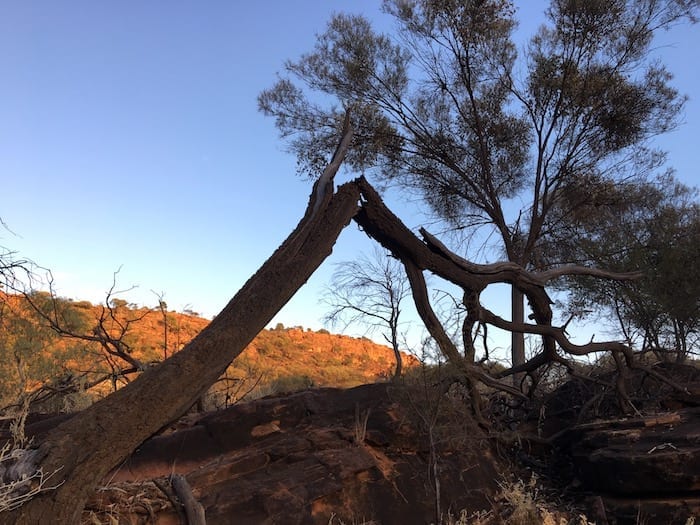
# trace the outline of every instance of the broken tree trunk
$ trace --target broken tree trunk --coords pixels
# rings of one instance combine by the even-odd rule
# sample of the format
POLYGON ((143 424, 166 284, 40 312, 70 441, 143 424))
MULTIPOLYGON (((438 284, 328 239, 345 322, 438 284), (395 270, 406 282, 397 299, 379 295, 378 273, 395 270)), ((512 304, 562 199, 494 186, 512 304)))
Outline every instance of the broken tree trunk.
MULTIPOLYGON (((422 242, 385 205, 377 193, 363 177, 355 181, 361 190, 363 204, 354 219, 366 233, 390 251, 406 267, 418 313, 447 359, 461 367, 469 377, 514 395, 522 395, 519 390, 505 385, 487 374, 479 367, 465 362, 444 331, 439 321, 432 312, 423 283, 422 272, 426 270, 460 287, 467 297, 477 298, 469 303, 471 319, 511 332, 543 336, 543 350, 529 361, 505 371, 498 377, 525 372, 530 372, 543 365, 557 360, 557 346, 570 355, 584 355, 595 352, 612 352, 614 356, 624 355, 626 367, 632 367, 632 349, 621 342, 592 342, 578 346, 569 340, 564 327, 552 326, 551 300, 545 288, 549 280, 560 276, 578 274, 618 280, 638 279, 639 273, 618 273, 571 265, 543 272, 532 272, 514 262, 503 262, 488 264, 477 264, 457 256, 425 230, 421 228, 422 242), (535 323, 506 321, 481 305, 478 300, 479 294, 489 285, 495 283, 511 284, 526 296, 533 311, 535 323)), ((621 398, 626 395, 620 385, 621 398)))
POLYGON ((54 490, 43 492, 18 509, 2 516, 3 523, 34 525, 38 523, 80 524, 80 515, 89 494, 105 475, 122 461, 146 439, 183 414, 216 380, 236 356, 241 352, 306 281, 331 252, 338 236, 357 211, 360 190, 353 184, 344 184, 334 194, 332 182, 351 140, 352 133, 346 117, 343 137, 331 162, 314 187, 305 215, 290 236, 246 283, 208 327, 181 351, 155 367, 148 369, 135 381, 85 410, 52 431, 37 449, 38 466, 46 473, 57 472, 51 480, 63 483, 54 490))

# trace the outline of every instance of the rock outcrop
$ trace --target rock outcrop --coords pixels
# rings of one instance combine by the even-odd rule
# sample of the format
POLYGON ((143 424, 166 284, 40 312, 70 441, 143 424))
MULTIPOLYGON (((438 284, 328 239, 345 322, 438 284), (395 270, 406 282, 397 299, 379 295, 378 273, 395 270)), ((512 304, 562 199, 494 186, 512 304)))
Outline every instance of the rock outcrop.
MULTIPOLYGON (((562 506, 553 508, 569 518, 582 512, 599 525, 650 523, 687 525, 689 517, 700 518, 700 370, 690 367, 669 371, 685 391, 677 392, 640 373, 631 378, 630 391, 641 414, 626 418, 614 417, 615 397, 597 382, 572 380, 565 384, 513 432, 487 434, 474 423, 459 389, 428 388, 424 385, 377 383, 347 389, 325 388, 267 397, 214 412, 189 414, 150 439, 105 478, 84 512, 88 523, 173 524, 186 523, 180 501, 171 486, 172 476, 182 475, 205 510, 208 524, 327 524, 332 523, 429 524, 466 510, 466 516, 490 517, 495 524, 514 514, 504 496, 508 479, 529 480, 533 469, 562 506), (513 449, 506 445, 509 434, 516 437, 513 449)), ((29 423, 27 433, 39 442, 45 432, 69 416, 29 423)))
POLYGON ((630 379, 630 390, 640 413, 632 418, 608 417, 614 400, 604 388, 582 385, 580 381, 571 381, 554 393, 548 406, 554 416, 545 419, 542 426, 549 431, 554 450, 550 459, 555 470, 582 498, 592 495, 605 508, 605 516, 598 519, 598 523, 686 525, 689 518, 700 518, 700 369, 692 366, 665 365, 658 369, 686 390, 680 392, 639 370, 630 379))
MULTIPOLYGON (((441 514, 459 514, 461 509, 490 509, 489 495, 495 493, 500 476, 487 439, 474 427, 469 439, 473 453, 457 454, 449 440, 442 439, 436 445, 445 460, 433 465, 429 441, 416 429, 414 409, 397 401, 391 384, 379 383, 346 390, 334 389, 307 390, 284 397, 266 398, 201 416, 191 416, 163 434, 149 440, 105 479, 105 486, 136 492, 141 485, 158 524, 179 523, 175 508, 154 495, 151 483, 164 488, 171 474, 183 474, 206 510, 207 524, 328 524, 332 517, 346 523, 436 523, 436 487, 432 474, 439 471, 441 514)), ((91 511, 98 515, 117 509, 117 502, 106 497, 108 490, 97 494, 90 504, 91 511)), ((149 517, 145 505, 140 505, 144 521, 149 517)))

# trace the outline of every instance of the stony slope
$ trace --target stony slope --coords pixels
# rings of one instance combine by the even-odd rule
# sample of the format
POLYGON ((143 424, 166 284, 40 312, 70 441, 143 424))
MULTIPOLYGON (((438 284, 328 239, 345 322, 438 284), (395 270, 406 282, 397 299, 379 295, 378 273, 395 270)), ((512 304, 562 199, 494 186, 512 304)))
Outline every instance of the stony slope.
MULTIPOLYGON (((85 512, 85 523, 186 524, 170 483, 172 475, 184 475, 211 524, 411 524, 437 523, 438 492, 442 518, 464 511, 465 523, 551 524, 568 523, 687 525, 700 515, 700 370, 687 366, 685 376, 678 371, 673 375, 688 391, 674 394, 640 373, 630 380, 637 384, 631 391, 646 415, 633 418, 612 417, 606 393, 599 390, 599 384, 572 380, 553 392, 533 421, 525 417, 515 432, 497 432, 498 421, 488 433, 474 423, 458 385, 422 381, 422 373, 410 374, 401 382, 369 384, 349 389, 316 388, 253 400, 215 411, 189 414, 146 442, 104 479, 85 512), (590 521, 576 520, 584 512, 590 521)), ((29 423, 27 431, 38 443, 47 431, 70 415, 29 423)))
MULTIPOLYGON (((331 334, 327 330, 313 331, 301 327, 285 328, 280 325, 275 329, 262 331, 234 362, 207 398, 208 408, 224 407, 241 400, 313 386, 349 387, 388 378, 392 373, 395 361, 393 350, 368 339, 331 334)), ((106 381, 87 392, 76 392, 83 384, 90 384, 121 369, 130 369, 129 364, 118 358, 108 358, 98 343, 58 336, 28 306, 21 296, 10 296, 0 293, 0 376, 4 379, 0 388, 0 403, 10 404, 19 387, 19 377, 16 370, 14 350, 21 349, 31 390, 49 384, 54 391, 66 386, 66 395, 72 397, 43 404, 38 409, 52 411, 81 407, 92 398, 109 393, 113 385, 106 381)), ((136 307, 119 300, 111 302, 111 310, 88 302, 62 299, 56 303, 60 323, 75 333, 92 336, 100 321, 110 337, 118 338, 128 346, 129 354, 144 363, 155 363, 181 349, 210 322, 192 312, 183 313, 136 307)), ((48 295, 39 293, 34 297, 38 304, 44 304, 51 314, 53 306, 48 295)), ((417 362, 412 356, 403 355, 404 364, 409 367, 417 362)))

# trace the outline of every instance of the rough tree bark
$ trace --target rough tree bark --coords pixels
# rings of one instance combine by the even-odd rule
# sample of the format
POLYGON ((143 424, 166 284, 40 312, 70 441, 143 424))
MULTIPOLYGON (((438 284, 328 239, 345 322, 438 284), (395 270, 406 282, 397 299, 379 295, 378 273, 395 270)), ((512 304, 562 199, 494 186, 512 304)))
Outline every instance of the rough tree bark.
POLYGON ((138 445, 184 413, 217 379, 236 356, 241 352, 306 281, 331 252, 339 233, 350 221, 358 208, 359 190, 354 184, 346 184, 333 193, 332 177, 337 171, 353 135, 346 120, 343 138, 331 162, 313 189, 305 215, 290 236, 246 283, 216 318, 185 348, 159 365, 145 371, 138 379, 63 423, 48 435, 37 450, 38 465, 47 473, 59 471, 51 481, 64 481, 56 490, 42 493, 18 509, 2 515, 2 522, 8 524, 80 524, 80 515, 89 494, 105 475, 128 456, 138 445))

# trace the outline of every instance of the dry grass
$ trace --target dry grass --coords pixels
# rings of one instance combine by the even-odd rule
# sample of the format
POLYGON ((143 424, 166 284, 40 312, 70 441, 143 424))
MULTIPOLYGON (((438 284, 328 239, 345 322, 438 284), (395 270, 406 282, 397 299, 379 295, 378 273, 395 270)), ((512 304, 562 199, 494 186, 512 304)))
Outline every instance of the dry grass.
POLYGON ((370 413, 370 409, 365 410, 367 411, 360 412, 359 404, 355 404, 355 418, 353 430, 353 440, 356 445, 361 445, 365 442, 367 431, 367 426, 368 420, 370 413))
POLYGON ((549 501, 542 493, 537 478, 533 475, 529 481, 518 480, 499 482, 500 490, 496 496, 492 510, 470 511, 464 509, 456 516, 448 513, 447 517, 441 520, 440 525, 596 525, 583 514, 576 512, 560 510, 555 502, 549 501))
POLYGON ((459 515, 460 516, 454 516, 449 512, 447 516, 441 523, 441 525, 490 525, 494 523, 494 513, 491 511, 478 511, 470 513, 463 508, 459 515))
POLYGON ((354 519, 350 522, 346 522, 341 519, 334 513, 332 513, 328 521, 328 525, 381 525, 374 520, 367 520, 363 519, 359 521, 354 519))
POLYGON ((497 499, 500 503, 503 510, 503 515, 500 522, 509 525, 594 525, 583 513, 572 516, 570 512, 563 512, 557 509, 557 505, 546 499, 541 492, 537 477, 533 474, 529 481, 518 480, 498 483, 501 489, 497 499))
POLYGON ((159 513, 172 509, 172 504, 154 482, 147 481, 135 483, 129 482, 120 483, 98 488, 95 494, 87 504, 82 517, 82 525, 114 525, 122 523, 139 524, 152 524, 157 522, 157 517, 159 513))

